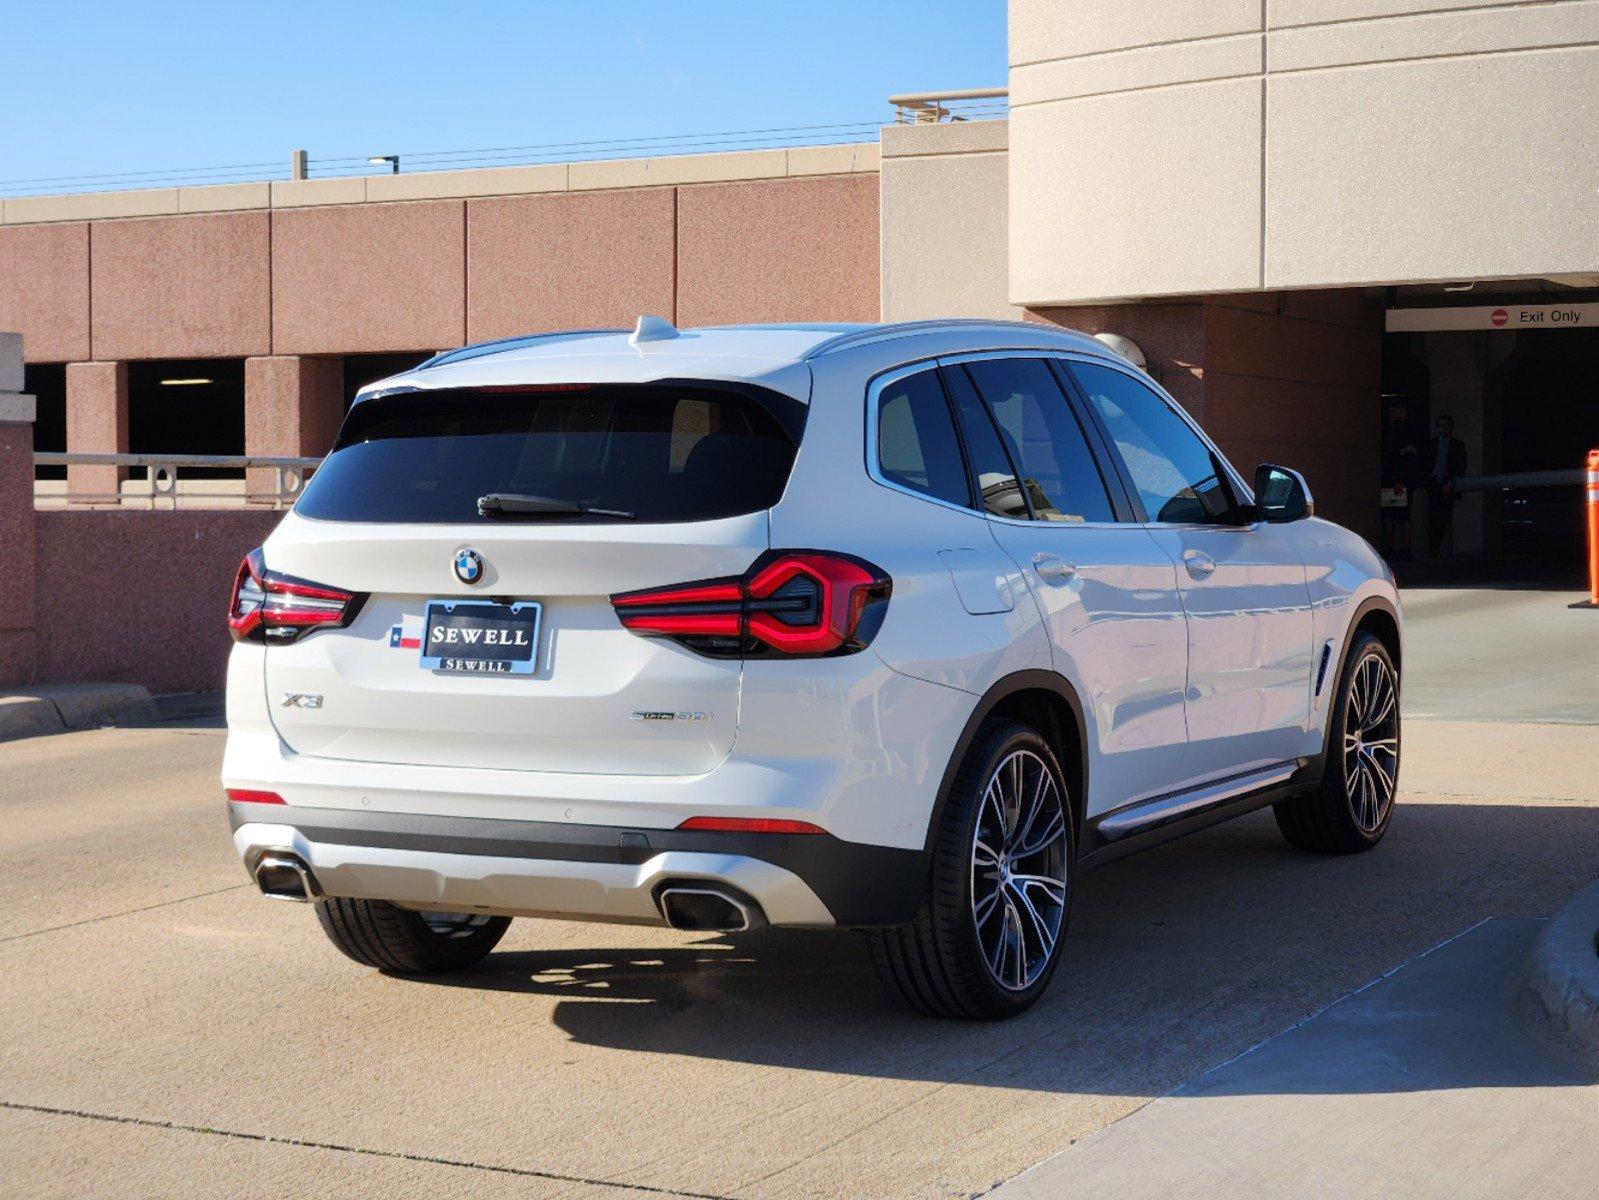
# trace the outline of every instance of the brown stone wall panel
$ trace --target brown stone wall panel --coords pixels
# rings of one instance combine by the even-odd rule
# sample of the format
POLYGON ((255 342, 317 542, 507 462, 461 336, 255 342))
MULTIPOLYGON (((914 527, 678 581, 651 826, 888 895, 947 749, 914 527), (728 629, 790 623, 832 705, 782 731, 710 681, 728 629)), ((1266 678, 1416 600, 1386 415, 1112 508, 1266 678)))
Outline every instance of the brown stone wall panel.
POLYGON ((22 333, 25 356, 28 362, 61 362, 88 359, 91 355, 89 328, 89 231, 86 223, 0 227, 0 329, 22 333))
POLYGON ((269 214, 262 212, 235 213, 96 222, 92 235, 92 310, 94 350, 99 358, 124 359, 235 357, 268 352, 270 344, 269 214))
POLYGON ((1206 365, 1210 370, 1288 380, 1301 380, 1347 386, 1376 387, 1380 378, 1381 350, 1381 322, 1362 328, 1294 318, 1209 304, 1206 308, 1206 365))
POLYGON ((1203 420, 1206 414, 1204 309, 1197 303, 1177 304, 1107 305, 1029 310, 1027 316, 1090 335, 1111 331, 1131 339, 1145 352, 1149 373, 1196 419, 1203 420))
MULTIPOLYGON (((248 358, 245 363, 245 454, 267 456, 320 456, 328 453, 343 416, 343 382, 342 359, 329 356, 274 356, 248 358)), ((276 489, 278 477, 275 468, 249 468, 246 473, 248 492, 263 495, 276 489)))
POLYGON ((1206 379, 1206 428, 1216 437, 1251 437, 1277 441, 1323 443, 1365 449, 1376 443, 1379 414, 1374 392, 1370 389, 1208 372, 1206 379))
POLYGON ((51 602, 39 613, 38 678, 58 682, 85 681, 134 682, 158 693, 221 688, 230 641, 221 613, 241 556, 260 543, 283 515, 279 512, 178 511, 174 512, 57 511, 38 513, 37 563, 40 578, 50 580, 51 602), (166 563, 159 586, 125 588, 117 596, 117 622, 107 624, 105 601, 106 563, 166 563))
POLYGON ((525 333, 578 328, 631 326, 639 315, 648 313, 672 318, 674 307, 674 190, 667 187, 469 200, 467 227, 467 340, 473 342, 525 333))
POLYGON ((277 354, 342 354, 451 348, 462 343, 465 336, 464 272, 465 268, 464 207, 461 201, 332 206, 274 211, 272 248, 273 352, 277 354))
POLYGON ((682 326, 762 321, 876 321, 879 314, 879 179, 875 174, 681 187, 678 191, 678 324, 682 326))
POLYGON ((35 618, 35 568, 33 557, 36 518, 33 499, 33 424, 0 423, 0 636, 11 633, 12 651, 0 654, 0 684, 23 682, 24 667, 31 673, 32 636, 35 618))
MULTIPOLYGON (((66 368, 67 452, 72 453, 93 453, 114 454, 127 452, 129 435, 128 369, 125 362, 96 362, 70 362, 66 368)), ((74 465, 68 467, 69 488, 72 494, 114 494, 126 472, 126 468, 97 465, 74 465)))

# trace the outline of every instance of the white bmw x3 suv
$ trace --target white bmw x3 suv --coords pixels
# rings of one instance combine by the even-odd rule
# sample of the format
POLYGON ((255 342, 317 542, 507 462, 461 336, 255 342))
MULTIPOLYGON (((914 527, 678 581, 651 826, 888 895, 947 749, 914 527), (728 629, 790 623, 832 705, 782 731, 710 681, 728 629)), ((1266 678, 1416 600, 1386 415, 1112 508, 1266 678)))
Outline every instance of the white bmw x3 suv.
POLYGON ((993 322, 678 329, 646 317, 636 329, 530 336, 448 352, 364 390, 293 510, 240 568, 231 600, 225 783, 237 851, 265 895, 313 902, 328 937, 353 960, 400 974, 460 968, 488 954, 517 914, 731 931, 762 925, 868 929, 882 978, 916 1008, 941 1016, 998 1019, 1027 1009, 1052 978, 1077 877, 1090 866, 1270 803, 1290 843, 1337 854, 1375 846, 1391 821, 1399 763, 1399 604, 1391 576, 1366 541, 1315 516, 1302 477, 1266 464, 1249 485, 1152 379, 1093 338, 1047 326, 993 322))

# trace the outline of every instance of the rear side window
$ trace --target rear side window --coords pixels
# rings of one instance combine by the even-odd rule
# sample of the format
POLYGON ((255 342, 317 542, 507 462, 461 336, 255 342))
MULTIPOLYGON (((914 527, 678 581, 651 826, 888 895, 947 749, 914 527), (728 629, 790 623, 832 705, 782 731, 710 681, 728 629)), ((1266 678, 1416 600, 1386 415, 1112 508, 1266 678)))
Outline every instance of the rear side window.
POLYGON ((967 371, 992 412, 1005 445, 1017 465, 1037 519, 1073 522, 1113 522, 1115 518, 1100 472, 1082 430, 1047 363, 1041 359, 982 359, 965 364, 967 371))
POLYGON ((959 443, 942 387, 933 369, 897 379, 883 387, 878 400, 878 428, 877 433, 879 470, 886 481, 962 507, 970 504, 969 486, 959 443))
POLYGON ((445 391, 399 394, 362 402, 353 409, 332 453, 313 475, 295 508, 301 515, 317 519, 365 522, 457 523, 504 519, 479 516, 478 499, 489 494, 527 496, 630 515, 560 514, 558 521, 684 522, 716 519, 768 509, 780 498, 793 464, 801 405, 784 397, 661 384, 614 385, 503 392, 445 391))

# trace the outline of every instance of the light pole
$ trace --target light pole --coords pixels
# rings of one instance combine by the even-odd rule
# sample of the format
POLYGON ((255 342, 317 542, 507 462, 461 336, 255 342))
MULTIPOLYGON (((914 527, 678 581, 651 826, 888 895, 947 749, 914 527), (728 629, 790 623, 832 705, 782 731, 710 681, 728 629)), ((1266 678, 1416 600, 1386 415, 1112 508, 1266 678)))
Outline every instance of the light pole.
POLYGON ((397 155, 382 155, 378 156, 370 156, 367 160, 368 163, 375 165, 389 164, 391 168, 391 173, 398 174, 400 169, 400 157, 397 155))

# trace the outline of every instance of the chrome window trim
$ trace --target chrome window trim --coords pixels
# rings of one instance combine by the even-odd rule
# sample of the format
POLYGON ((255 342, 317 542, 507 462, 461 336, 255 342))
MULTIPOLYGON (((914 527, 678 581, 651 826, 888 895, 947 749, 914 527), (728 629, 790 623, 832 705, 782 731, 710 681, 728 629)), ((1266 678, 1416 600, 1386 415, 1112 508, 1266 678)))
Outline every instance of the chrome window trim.
MULTIPOLYGON (((887 386, 917 374, 935 372, 938 368, 937 358, 928 358, 889 369, 875 376, 868 382, 865 412, 865 466, 869 478, 880 486, 922 502, 980 519, 986 516, 984 512, 969 505, 959 505, 888 479, 882 472, 879 459, 878 416, 881 393, 887 386)), ((952 412, 950 417, 953 428, 955 419, 952 412)), ((966 452, 962 446, 963 461, 966 452)), ((938 386, 942 395, 942 382, 938 386)))

